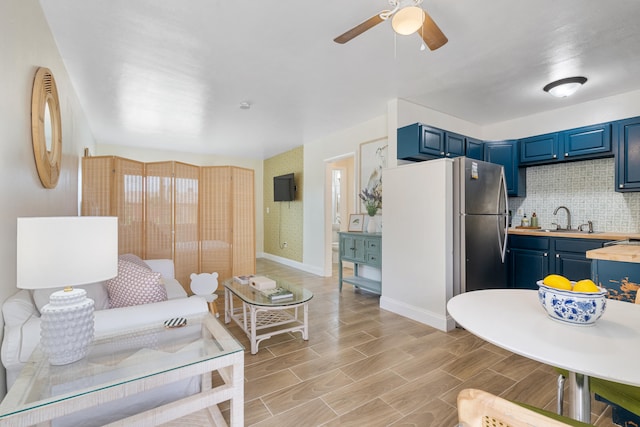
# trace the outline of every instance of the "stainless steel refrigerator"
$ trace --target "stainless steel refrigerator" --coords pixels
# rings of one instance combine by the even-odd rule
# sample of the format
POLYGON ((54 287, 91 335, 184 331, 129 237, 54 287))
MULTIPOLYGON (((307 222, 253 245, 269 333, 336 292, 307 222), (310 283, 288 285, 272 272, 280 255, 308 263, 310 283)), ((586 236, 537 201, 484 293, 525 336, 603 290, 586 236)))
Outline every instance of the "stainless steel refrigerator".
POLYGON ((506 287, 507 277, 506 253, 508 230, 508 199, 503 166, 467 158, 461 157, 454 159, 453 174, 453 187, 454 217, 453 232, 454 236, 453 276, 454 294, 475 290, 506 287))

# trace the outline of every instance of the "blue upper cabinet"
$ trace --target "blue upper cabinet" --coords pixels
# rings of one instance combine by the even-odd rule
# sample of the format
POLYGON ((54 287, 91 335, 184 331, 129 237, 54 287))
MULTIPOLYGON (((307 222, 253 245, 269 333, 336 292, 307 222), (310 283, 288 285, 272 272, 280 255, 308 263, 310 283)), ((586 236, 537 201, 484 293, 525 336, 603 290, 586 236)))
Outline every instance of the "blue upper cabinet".
POLYGON ((457 157, 465 155, 465 150, 466 138, 465 136, 450 132, 445 132, 445 157, 457 157))
POLYGON ((417 123, 397 129, 397 159, 419 161, 445 157, 456 157, 465 155, 466 136, 417 123))
POLYGON ((520 163, 523 164, 555 161, 558 157, 559 150, 558 143, 559 140, 558 133, 551 133, 553 134, 548 134, 530 137, 519 140, 520 150, 520 163))
POLYGON ((610 122, 602 124, 584 127, 565 131, 561 133, 561 137, 564 149, 562 155, 565 160, 569 160, 586 157, 590 158, 611 156, 613 155, 612 146, 612 126, 610 122))
POLYGON ((546 164, 564 161, 583 160, 613 156, 612 145, 612 126, 610 122, 563 131, 520 139, 520 161, 522 165, 546 164))
POLYGON ((615 183, 616 191, 622 192, 633 191, 640 191, 640 117, 620 121, 614 124, 614 139, 617 143, 615 183))
POLYGON ((465 152, 467 157, 478 160, 484 160, 484 142, 476 139, 467 137, 466 142, 465 152))
POLYGON ((521 197, 525 195, 526 191, 526 170, 519 167, 518 154, 518 141, 514 140, 507 141, 486 142, 484 145, 484 161, 502 165, 504 168, 505 177, 507 184, 507 192, 509 196, 517 196, 521 197))

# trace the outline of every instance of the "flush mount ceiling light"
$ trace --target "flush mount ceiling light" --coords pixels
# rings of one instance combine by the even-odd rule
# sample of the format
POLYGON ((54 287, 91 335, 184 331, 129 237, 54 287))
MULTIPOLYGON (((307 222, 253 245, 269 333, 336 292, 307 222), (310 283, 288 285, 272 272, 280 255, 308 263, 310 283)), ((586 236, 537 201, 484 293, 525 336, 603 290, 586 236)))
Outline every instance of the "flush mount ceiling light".
POLYGON ((560 98, 569 96, 576 92, 588 79, 585 77, 570 77, 553 82, 546 85, 543 89, 544 91, 549 93, 554 96, 560 98))

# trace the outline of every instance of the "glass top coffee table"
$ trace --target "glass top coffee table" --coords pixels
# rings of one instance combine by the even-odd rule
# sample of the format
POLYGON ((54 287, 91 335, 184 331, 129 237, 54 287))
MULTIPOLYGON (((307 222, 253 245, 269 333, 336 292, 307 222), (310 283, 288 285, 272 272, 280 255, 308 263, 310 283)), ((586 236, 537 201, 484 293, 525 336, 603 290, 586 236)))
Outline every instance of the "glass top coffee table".
POLYGON ((291 332, 301 332, 303 340, 308 340, 308 303, 313 297, 313 293, 299 285, 294 284, 274 278, 278 287, 291 291, 291 298, 273 301, 262 292, 247 284, 237 283, 233 278, 227 280, 223 283, 225 291, 225 323, 229 323, 232 319, 247 334, 251 344, 251 354, 256 354, 260 342, 275 335, 291 332), (234 307, 233 295, 242 301, 242 307, 234 307), (299 315, 299 308, 302 308, 302 320, 299 315))
POLYGON ((51 366, 39 346, 34 352, 0 405, 0 425, 31 425, 41 423, 122 398, 126 398, 178 381, 200 376, 200 392, 190 396, 118 421, 112 425, 147 425, 151 422, 163 423, 207 407, 215 419, 223 419, 215 403, 230 401, 230 420, 232 426, 242 426, 244 422, 244 349, 216 318, 207 313, 201 316, 187 317, 187 325, 179 328, 166 328, 160 324, 98 339, 91 345, 88 356, 77 362, 60 366, 51 366), (213 386, 211 372, 217 371, 225 384, 213 386))

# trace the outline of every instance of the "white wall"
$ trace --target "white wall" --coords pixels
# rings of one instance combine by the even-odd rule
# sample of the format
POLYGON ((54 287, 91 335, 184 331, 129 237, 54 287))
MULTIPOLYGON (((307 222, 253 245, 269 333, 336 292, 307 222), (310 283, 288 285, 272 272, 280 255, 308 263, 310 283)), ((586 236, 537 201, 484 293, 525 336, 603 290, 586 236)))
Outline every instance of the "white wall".
POLYGON ((453 329, 456 325, 447 313, 446 304, 453 294, 453 161, 448 158, 387 168, 383 173, 385 209, 384 231, 382 242, 382 293, 379 305, 385 309, 445 331, 453 329), (421 197, 416 197, 415 191, 419 187, 421 197), (422 186, 421 182, 431 184, 422 186))
POLYGON ((482 139, 483 137, 483 131, 481 127, 473 123, 448 115, 399 98, 397 105, 397 128, 412 124, 418 122, 446 130, 448 130, 472 137, 482 139))
MULTIPOLYGON (((1 0, 0 5, 0 26, 2 33, 0 40, 0 91, 2 95, 0 103, 0 169, 2 176, 0 187, 0 227, 2 231, 0 242, 0 269, 3 279, 0 285, 0 304, 16 291, 16 218, 23 216, 47 216, 78 215, 78 163, 84 147, 94 147, 93 137, 37 0, 1 0), (60 99, 62 126, 62 161, 59 181, 56 189, 46 189, 42 187, 37 174, 32 150, 30 114, 31 96, 34 75, 38 66, 44 66, 51 70, 55 79, 60 99)), ((4 396, 5 370, 0 368, 0 396, 4 396)))
MULTIPOLYGON (((633 117, 640 116, 640 90, 632 92, 591 101, 569 107, 562 108, 504 122, 494 124, 483 127, 481 138, 487 140, 515 139, 584 126, 633 117)), ((561 102, 562 98, 557 100, 561 102)))
POLYGON ((356 154, 356 177, 358 173, 358 160, 359 144, 387 136, 387 117, 383 115, 353 127, 318 140, 304 145, 305 201, 303 211, 303 269, 319 275, 331 276, 331 265, 330 252, 328 258, 326 249, 331 241, 331 227, 325 227, 326 218, 330 216, 331 205, 325 202, 327 187, 325 177, 326 166, 325 162, 350 153, 356 154))
POLYGON ((616 120, 632 117, 640 116, 640 90, 588 102, 489 125, 481 126, 401 99, 397 100, 397 128, 419 122, 484 140, 494 140, 515 139, 616 120))
POLYGON ((143 149, 118 145, 102 144, 98 143, 92 155, 112 155, 142 162, 177 161, 198 166, 223 166, 230 165, 254 170, 255 207, 256 223, 256 252, 258 257, 263 256, 264 246, 263 190, 263 160, 231 157, 202 154, 188 153, 163 150, 143 149))

